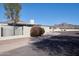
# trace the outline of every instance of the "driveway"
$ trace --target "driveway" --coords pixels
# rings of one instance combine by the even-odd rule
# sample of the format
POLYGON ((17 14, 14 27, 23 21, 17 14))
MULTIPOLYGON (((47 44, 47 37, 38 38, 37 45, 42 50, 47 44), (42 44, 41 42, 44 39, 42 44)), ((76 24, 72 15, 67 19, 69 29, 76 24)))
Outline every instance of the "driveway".
POLYGON ((25 37, 27 38, 22 38, 10 40, 1 40, 0 43, 0 54, 1 54, 8 51, 18 48, 24 46, 28 45, 30 42, 31 38, 25 37))

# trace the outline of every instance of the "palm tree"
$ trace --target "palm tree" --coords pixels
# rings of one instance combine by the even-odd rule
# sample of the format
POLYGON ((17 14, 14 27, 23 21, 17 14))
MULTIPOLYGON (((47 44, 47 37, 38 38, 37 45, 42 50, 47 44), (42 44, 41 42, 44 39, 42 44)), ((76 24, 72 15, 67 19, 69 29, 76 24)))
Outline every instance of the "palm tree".
MULTIPOLYGON (((10 21, 11 21, 13 25, 18 24, 16 23, 20 21, 19 16, 20 11, 21 9, 21 5, 18 3, 5 3, 4 6, 4 8, 6 12, 5 14, 10 21)), ((14 27, 14 36, 15 34, 15 25, 14 27)))

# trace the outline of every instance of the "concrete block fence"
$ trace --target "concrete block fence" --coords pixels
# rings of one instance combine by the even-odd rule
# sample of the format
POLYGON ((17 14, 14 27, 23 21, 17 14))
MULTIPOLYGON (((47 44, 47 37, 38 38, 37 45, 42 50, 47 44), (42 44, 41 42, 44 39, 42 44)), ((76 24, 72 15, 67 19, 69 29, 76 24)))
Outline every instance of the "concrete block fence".
MULTIPOLYGON (((31 27, 29 26, 12 26, 6 25, 1 27, 0 25, 0 40, 6 40, 19 38, 26 37, 30 37, 30 31, 31 27), (14 27, 15 27, 15 28, 14 29, 14 27)), ((46 34, 51 31, 48 27, 43 27, 45 30, 45 34, 46 34)))

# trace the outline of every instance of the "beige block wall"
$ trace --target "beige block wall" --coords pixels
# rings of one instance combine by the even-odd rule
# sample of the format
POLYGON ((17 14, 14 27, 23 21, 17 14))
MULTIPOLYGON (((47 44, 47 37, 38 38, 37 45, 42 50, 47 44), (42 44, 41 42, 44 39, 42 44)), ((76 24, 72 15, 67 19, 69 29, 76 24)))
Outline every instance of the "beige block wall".
MULTIPOLYGON (((14 27, 15 26, 10 26, 6 25, 4 26, 3 27, 3 31, 4 37, 9 36, 14 36, 14 31, 13 33, 14 27)), ((23 26, 23 35, 27 37, 30 37, 30 29, 33 27, 23 26)), ((16 26, 15 32, 15 36, 22 35, 22 27, 20 27, 16 26)), ((47 33, 52 31, 53 30, 48 28, 50 27, 44 26, 41 27, 45 29, 45 34, 47 34, 47 33)), ((0 38, 1 36, 1 27, 0 29, 0 38)))
POLYGON ((55 28, 57 29, 53 29, 53 31, 63 31, 59 28, 55 28))
POLYGON ((13 36, 13 27, 11 26, 4 26, 3 29, 3 36, 13 36))
POLYGON ((28 36, 26 37, 30 37, 30 31, 31 27, 25 26, 23 26, 23 35, 28 36))
POLYGON ((55 31, 65 31, 63 30, 68 31, 79 31, 79 29, 61 29, 57 28, 57 29, 52 30, 55 31))
POLYGON ((52 32, 52 28, 51 30, 50 28, 46 26, 42 26, 43 29, 44 27, 45 33, 46 35, 47 33, 52 32))
MULTIPOLYGON (((26 37, 30 37, 30 31, 32 27, 24 26, 23 27, 23 35, 28 36, 26 37)), ((46 34, 52 31, 52 29, 49 29, 49 27, 42 26, 43 29, 44 27, 45 33, 46 34)))
POLYGON ((0 38, 1 36, 1 26, 0 28, 0 38))
POLYGON ((79 31, 79 29, 66 29, 66 31, 79 31))

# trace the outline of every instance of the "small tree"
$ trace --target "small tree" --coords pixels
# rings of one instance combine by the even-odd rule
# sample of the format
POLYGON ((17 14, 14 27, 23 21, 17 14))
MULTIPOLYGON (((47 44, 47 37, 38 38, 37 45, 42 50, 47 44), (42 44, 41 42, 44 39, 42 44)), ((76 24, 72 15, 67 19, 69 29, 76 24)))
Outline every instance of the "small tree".
POLYGON ((5 2, 4 7, 6 11, 5 15, 8 16, 6 17, 12 21, 14 21, 14 23, 17 23, 19 20, 20 22, 19 15, 21 9, 21 5, 17 3, 6 3, 5 2))
MULTIPOLYGON (((6 15, 8 19, 10 19, 13 25, 18 24, 16 23, 20 21, 19 16, 20 11, 21 9, 21 5, 17 3, 5 3, 4 6, 6 12, 5 15, 6 15)), ((14 36, 15 34, 15 25, 14 27, 14 36)))

